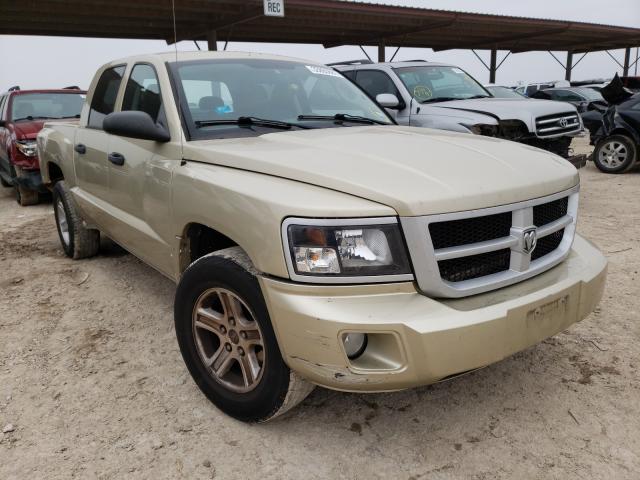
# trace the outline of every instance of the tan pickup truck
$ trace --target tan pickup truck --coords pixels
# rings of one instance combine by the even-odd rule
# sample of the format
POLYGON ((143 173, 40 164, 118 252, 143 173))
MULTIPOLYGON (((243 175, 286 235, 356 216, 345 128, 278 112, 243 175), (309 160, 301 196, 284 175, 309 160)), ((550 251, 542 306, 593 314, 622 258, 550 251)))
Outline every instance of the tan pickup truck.
POLYGON ((114 61, 98 70, 90 87, 79 125, 52 123, 37 136, 44 181, 53 188, 55 216, 62 246, 68 257, 81 258, 98 254, 100 234, 107 236, 178 284, 175 300, 175 327, 182 355, 197 385, 223 412, 245 421, 264 421, 281 414, 305 398, 314 385, 345 391, 370 392, 391 391, 435 382, 491 364, 563 330, 591 313, 603 293, 607 262, 598 250, 575 233, 579 188, 578 171, 562 158, 535 148, 493 138, 396 125, 383 109, 342 75, 317 63, 283 57, 236 53, 183 53, 147 55, 114 61))

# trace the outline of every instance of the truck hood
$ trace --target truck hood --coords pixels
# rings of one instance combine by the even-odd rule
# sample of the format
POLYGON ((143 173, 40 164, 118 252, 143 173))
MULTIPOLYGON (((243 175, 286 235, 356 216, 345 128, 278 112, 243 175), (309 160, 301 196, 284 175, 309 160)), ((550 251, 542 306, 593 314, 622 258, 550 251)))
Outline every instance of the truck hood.
POLYGON ((22 121, 14 124, 14 129, 17 141, 18 140, 35 139, 39 131, 43 128, 45 121, 43 120, 35 120, 31 121, 22 121))
MULTIPOLYGON (((577 170, 565 160, 546 151, 512 142, 486 137, 413 127, 362 126, 280 132, 248 138, 196 141, 185 143, 184 153, 185 159, 267 174, 331 189, 374 201, 394 208, 400 216, 411 216, 452 212, 501 205, 536 198, 574 187, 579 181, 577 170)), ((291 198, 292 203, 300 204, 305 198, 291 198)))
POLYGON ((477 121, 474 114, 486 115, 496 120, 506 120, 517 119, 523 121, 529 126, 534 126, 536 117, 570 112, 575 114, 576 110, 573 105, 563 102, 534 99, 520 99, 482 98, 484 99, 459 100, 422 105, 420 111, 420 115, 435 115, 460 117, 466 115, 477 121))
POLYGON ((16 137, 17 140, 36 139, 37 135, 44 127, 45 123, 50 124, 68 123, 77 124, 79 123, 79 119, 68 119, 53 119, 25 121, 21 121, 13 124, 16 137))

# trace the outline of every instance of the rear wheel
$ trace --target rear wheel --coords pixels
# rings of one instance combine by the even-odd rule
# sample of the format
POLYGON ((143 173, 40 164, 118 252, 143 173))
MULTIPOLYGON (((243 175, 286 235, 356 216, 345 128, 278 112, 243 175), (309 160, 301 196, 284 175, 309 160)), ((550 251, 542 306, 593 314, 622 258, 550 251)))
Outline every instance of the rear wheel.
POLYGON ((255 274, 247 265, 248 259, 240 247, 233 247, 201 258, 192 264, 185 272, 178 286, 175 299, 175 323, 179 346, 185 362, 195 382, 206 396, 225 413, 245 422, 264 422, 281 415, 300 402, 311 392, 314 386, 291 371, 283 361, 266 306, 255 274))
POLYGON ((56 183, 53 189, 53 202, 56 224, 61 244, 66 255, 71 258, 75 259, 79 259, 93 256, 98 253, 99 247, 100 235, 98 230, 90 229, 86 228, 78 212, 73 199, 63 180, 56 183))
POLYGON ((597 168, 603 172, 608 173, 623 173, 629 170, 634 166, 636 159, 636 147, 632 139, 623 135, 612 135, 601 140, 597 145, 593 154, 593 159, 597 168))
POLYGON ((7 188, 13 186, 5 180, 1 175, 0 177, 0 185, 3 187, 7 188))

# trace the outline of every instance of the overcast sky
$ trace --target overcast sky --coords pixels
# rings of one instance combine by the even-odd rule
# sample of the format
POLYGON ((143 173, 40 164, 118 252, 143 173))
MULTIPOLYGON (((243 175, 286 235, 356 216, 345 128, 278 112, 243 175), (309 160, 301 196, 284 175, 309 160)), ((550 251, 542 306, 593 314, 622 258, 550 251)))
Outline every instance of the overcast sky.
MULTIPOLYGON (((166 51, 174 48, 161 41, 94 39, 80 39, 57 37, 24 37, 0 35, 0 57, 2 64, 0 71, 0 92, 15 84, 24 88, 75 86, 87 87, 97 67, 116 58, 142 53, 166 51)), ((640 28, 640 0, 449 0, 369 0, 370 2, 451 10, 579 21, 640 28)), ((542 81, 565 78, 563 68, 546 51, 511 55, 497 73, 497 83, 514 85, 519 81, 542 81)), ((327 62, 362 58, 363 54, 358 47, 340 47, 325 49, 319 45, 295 45, 238 43, 230 42, 227 50, 278 53, 327 62)), ((402 48, 395 60, 420 58, 456 64, 462 67, 482 82, 488 82, 488 72, 471 52, 458 50, 435 53, 429 49, 416 49, 402 48)), ((588 54, 574 70, 573 79, 609 77, 621 69, 605 52, 588 54)), ((179 50, 195 50, 194 42, 180 42, 179 50)), ((613 55, 622 63, 623 51, 612 51, 613 55)), ((368 47, 370 57, 375 58, 375 48, 368 47)), ((484 51, 480 53, 488 63, 488 52, 484 51)), ((395 50, 389 47, 387 57, 395 50)), ((201 42, 202 49, 206 49, 206 44, 201 42)), ((635 48, 631 55, 635 60, 635 48)), ((499 61, 505 53, 500 52, 499 61)))

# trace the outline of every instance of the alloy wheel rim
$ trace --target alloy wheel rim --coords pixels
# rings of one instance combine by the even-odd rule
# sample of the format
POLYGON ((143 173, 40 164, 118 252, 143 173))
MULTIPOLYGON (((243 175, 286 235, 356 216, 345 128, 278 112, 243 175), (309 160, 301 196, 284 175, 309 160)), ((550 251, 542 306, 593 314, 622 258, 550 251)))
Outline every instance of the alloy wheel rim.
POLYGON ((254 389, 259 383, 264 372, 265 358, 264 337, 253 313, 242 299, 232 292, 222 288, 213 288, 205 291, 197 300, 192 317, 193 333, 197 352, 203 364, 212 378, 226 388, 236 393, 245 393, 254 389))
POLYGON ((69 229, 66 213, 62 202, 58 200, 56 204, 57 218, 59 228, 62 239, 65 246, 68 246, 70 238, 69 229))
POLYGON ((600 162, 610 168, 617 168, 624 164, 627 159, 628 153, 627 147, 620 142, 614 141, 609 141, 599 150, 599 158, 600 162))

